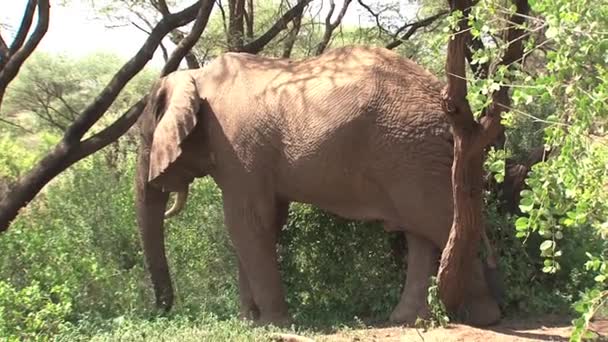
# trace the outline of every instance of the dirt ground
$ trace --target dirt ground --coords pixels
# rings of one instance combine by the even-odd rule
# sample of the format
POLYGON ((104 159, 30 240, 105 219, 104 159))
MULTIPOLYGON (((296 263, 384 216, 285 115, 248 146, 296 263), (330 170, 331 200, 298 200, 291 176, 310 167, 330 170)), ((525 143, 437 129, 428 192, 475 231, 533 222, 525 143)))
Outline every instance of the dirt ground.
MULTIPOLYGON (((568 341, 571 329, 569 320, 548 317, 541 319, 519 320, 505 320, 498 325, 482 329, 453 323, 446 328, 439 328, 426 330, 413 328, 393 327, 344 331, 329 335, 317 336, 314 341, 344 342, 349 341, 422 341, 426 342, 461 341, 505 342, 534 341, 568 341)), ((597 341, 608 341, 608 319, 592 323, 591 330, 601 335, 597 341)))

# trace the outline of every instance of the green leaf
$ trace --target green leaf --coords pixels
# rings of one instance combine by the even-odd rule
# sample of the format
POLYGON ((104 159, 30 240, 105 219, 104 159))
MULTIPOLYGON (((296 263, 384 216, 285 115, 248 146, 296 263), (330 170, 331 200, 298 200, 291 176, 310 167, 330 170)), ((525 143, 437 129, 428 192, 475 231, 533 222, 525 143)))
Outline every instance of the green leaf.
POLYGON ((528 228, 529 223, 529 219, 526 217, 519 217, 515 222, 515 226, 517 231, 526 231, 528 228))
POLYGON ((553 249, 555 246, 555 242, 551 240, 545 240, 540 246, 540 250, 543 251, 553 250, 553 249))
POLYGON ((548 39, 552 39, 556 37, 559 33, 558 29, 556 27, 552 26, 553 27, 549 27, 545 33, 545 35, 548 39))
POLYGON ((528 212, 530 212, 534 207, 534 201, 533 199, 529 197, 524 197, 526 198, 522 198, 519 205, 520 210, 525 213, 528 212))

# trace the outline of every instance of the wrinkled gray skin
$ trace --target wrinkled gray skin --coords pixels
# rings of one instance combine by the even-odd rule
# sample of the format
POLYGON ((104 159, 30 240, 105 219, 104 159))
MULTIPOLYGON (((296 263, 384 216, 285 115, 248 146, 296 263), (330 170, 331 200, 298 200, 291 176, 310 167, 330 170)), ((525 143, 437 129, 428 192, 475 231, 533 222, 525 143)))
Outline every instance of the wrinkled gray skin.
MULTIPOLYGON (((290 321, 277 261, 276 244, 280 230, 286 221, 289 202, 308 203, 349 219, 384 221, 386 230, 406 231, 408 246, 407 278, 400 301, 390 316, 391 321, 410 323, 429 314, 425 301, 429 278, 436 273, 439 253, 447 241, 452 219, 451 169, 453 150, 452 137, 440 105, 440 84, 435 77, 414 63, 382 48, 348 47, 329 51, 321 56, 300 61, 272 59, 246 54, 226 53, 201 69, 175 72, 157 82, 139 124, 142 136, 137 175, 137 214, 145 254, 159 306, 169 309, 174 300, 164 247, 163 218, 169 192, 184 192, 195 178, 209 175, 216 181, 223 195, 225 223, 239 260, 240 315, 260 323, 284 324, 290 321)), ((478 325, 492 324, 500 318, 499 308, 491 297, 482 272, 482 262, 475 260, 474 274, 469 284, 463 311, 467 322, 478 325)))

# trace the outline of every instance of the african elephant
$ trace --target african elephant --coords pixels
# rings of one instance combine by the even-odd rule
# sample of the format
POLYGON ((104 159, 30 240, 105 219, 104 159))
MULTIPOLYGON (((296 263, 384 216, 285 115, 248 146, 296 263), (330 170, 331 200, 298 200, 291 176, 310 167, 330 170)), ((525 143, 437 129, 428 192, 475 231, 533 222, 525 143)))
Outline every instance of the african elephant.
MULTIPOLYGON (((446 244, 452 220, 451 168, 453 155, 452 133, 440 105, 440 81, 413 62, 383 48, 353 46, 331 50, 320 56, 301 60, 277 59, 241 53, 225 53, 200 69, 175 72, 159 80, 153 87, 139 124, 141 139, 137 171, 137 214, 146 261, 154 287, 157 305, 169 310, 174 300, 165 252, 163 230, 164 213, 170 192, 178 192, 177 209, 183 206, 190 183, 197 177, 211 176, 221 190, 226 226, 239 261, 240 314, 262 324, 288 322, 289 316, 277 260, 276 245, 279 233, 286 221, 289 203, 293 201, 308 203, 346 218, 383 221, 386 229, 406 231, 408 246, 407 277, 400 301, 389 317, 393 322, 411 322, 428 313, 425 301, 430 276, 436 273, 439 251, 446 244)), ((480 261, 475 259, 475 271, 467 290, 466 309, 469 323, 480 325, 499 321, 500 311, 485 282, 480 261)), ((176 213, 174 207, 166 216, 176 213)))

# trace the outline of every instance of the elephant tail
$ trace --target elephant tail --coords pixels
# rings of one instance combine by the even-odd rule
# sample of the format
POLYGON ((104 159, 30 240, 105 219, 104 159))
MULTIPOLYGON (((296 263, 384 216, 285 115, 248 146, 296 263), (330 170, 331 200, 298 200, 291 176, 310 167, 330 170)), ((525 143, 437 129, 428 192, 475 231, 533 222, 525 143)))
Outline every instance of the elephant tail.
POLYGON ((177 192, 177 195, 175 200, 171 208, 165 212, 164 216, 165 218, 166 219, 174 216, 181 212, 184 208, 186 204, 188 196, 188 188, 187 186, 184 190, 177 192))

